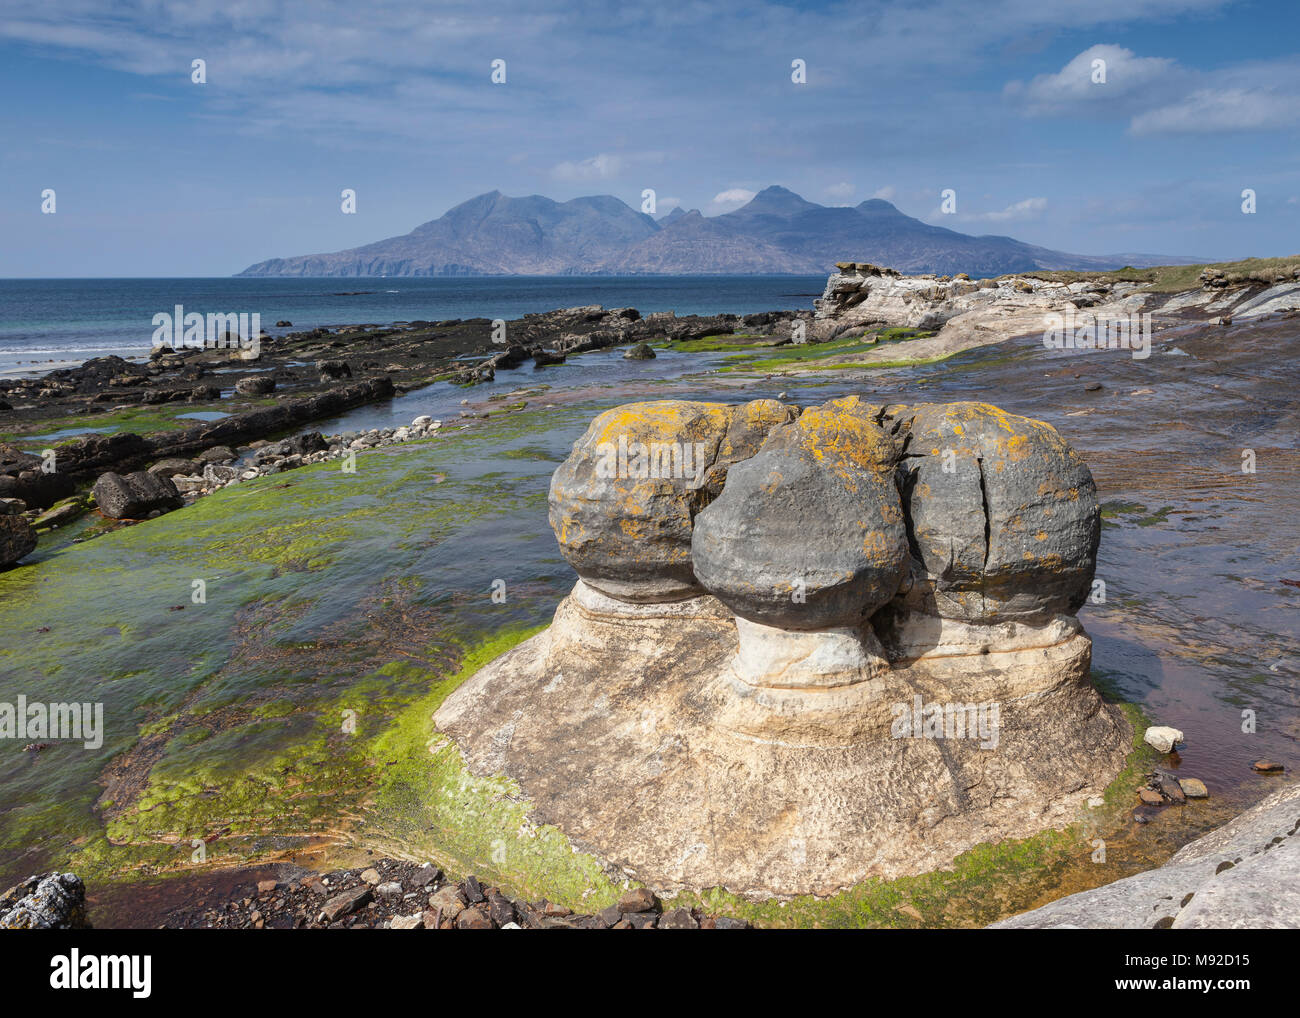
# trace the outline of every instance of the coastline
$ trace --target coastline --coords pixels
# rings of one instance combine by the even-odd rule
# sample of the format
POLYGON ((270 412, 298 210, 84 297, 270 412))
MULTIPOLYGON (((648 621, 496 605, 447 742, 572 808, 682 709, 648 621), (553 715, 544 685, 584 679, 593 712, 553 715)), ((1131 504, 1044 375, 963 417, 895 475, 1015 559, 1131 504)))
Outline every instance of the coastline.
MULTIPOLYGON (((849 323, 849 328, 824 343, 796 344, 774 331, 788 327, 794 318, 778 315, 774 320, 753 322, 708 320, 698 321, 662 317, 655 320, 654 327, 671 322, 681 326, 676 338, 665 335, 656 338, 661 352, 675 348, 687 356, 709 355, 700 361, 717 365, 719 385, 733 380, 742 388, 760 377, 766 386, 798 385, 808 381, 818 383, 829 378, 864 379, 862 372, 873 364, 890 364, 900 360, 916 363, 934 355, 935 346, 918 346, 938 337, 917 336, 926 330, 903 324, 878 327, 859 321, 849 323), (846 353, 844 346, 853 343, 863 344, 871 349, 846 353), (736 332, 715 331, 725 326, 741 329, 736 332), (726 363, 726 358, 745 357, 744 361, 726 363), (888 329, 902 330, 902 334, 886 335, 888 329), (857 335, 849 334, 858 329, 865 330, 857 335), (818 360, 827 362, 818 366, 818 360)), ((483 360, 501 354, 500 345, 492 344, 486 322, 478 322, 463 331, 449 325, 446 330, 454 335, 456 343, 464 343, 456 349, 443 351, 442 360, 435 363, 423 361, 417 371, 442 374, 442 384, 462 386, 458 390, 474 403, 480 405, 483 381, 474 375, 483 369, 483 360), (454 368, 450 366, 458 362, 464 366, 454 368)), ((575 315, 571 310, 543 315, 544 323, 531 323, 535 327, 533 347, 544 351, 553 348, 565 336, 578 336, 568 355, 577 357, 573 351, 590 343, 587 352, 596 352, 603 356, 617 354, 618 347, 635 342, 636 330, 622 340, 612 339, 607 331, 616 333, 608 324, 608 313, 603 313, 599 320, 573 325, 575 315)), ((968 329, 951 350, 939 350, 951 357, 989 345, 1007 343, 1026 335, 1018 320, 1007 316, 990 317, 983 323, 989 328, 982 330, 968 329), (1007 334, 988 339, 999 323, 1018 322, 1007 334)), ((158 445, 135 451, 135 458, 116 461, 121 464, 146 462, 163 449, 185 452, 198 450, 206 443, 214 443, 225 433, 210 428, 219 428, 223 422, 198 427, 192 434, 180 429, 156 433, 163 435, 171 434, 175 446, 158 445)), ((1203 303, 1198 299, 1189 302, 1185 293, 1179 298, 1157 297, 1162 307, 1175 302, 1181 303, 1170 312, 1171 320, 1175 311, 1181 316, 1175 329, 1169 336, 1183 335, 1183 328, 1205 327, 1207 305, 1225 296, 1205 294, 1203 303)), ((282 365, 297 360, 307 360, 300 355, 303 348, 310 349, 313 344, 325 345, 321 352, 332 352, 344 349, 328 345, 352 338, 346 333, 327 336, 314 336, 291 342, 282 352, 273 353, 271 363, 282 365)), ((281 407, 285 398, 293 399, 312 398, 312 393, 336 392, 351 385, 365 384, 354 380, 341 387, 335 378, 328 383, 308 377, 300 380, 301 386, 291 380, 274 404, 281 407)), ((545 416, 545 392, 539 397, 519 397, 519 402, 529 402, 528 410, 510 412, 505 409, 513 403, 507 391, 501 410, 489 409, 500 421, 507 422, 513 414, 518 413, 518 428, 527 430, 529 420, 537 420, 545 416)), ((82 463, 84 467, 77 476, 88 479, 109 462, 97 461, 87 454, 98 448, 101 454, 106 452, 103 440, 92 439, 87 442, 73 443, 72 464, 82 463)), ((1237 335, 1246 336, 1266 318, 1276 326, 1287 322, 1287 314, 1260 316, 1261 321, 1248 326, 1249 316, 1233 324, 1213 326, 1219 330, 1243 330, 1237 335)), ((428 383, 420 384, 420 378, 413 376, 408 389, 406 380, 393 388, 393 393, 418 394, 425 391, 428 383)), ((266 488, 276 477, 251 482, 247 495, 258 493, 263 500, 272 497, 266 488)), ((266 432, 267 437, 282 434, 284 418, 269 416, 262 421, 280 427, 266 432)), ((361 407, 388 400, 390 396, 372 393, 356 406, 361 407)), ((573 371, 574 365, 562 369, 555 365, 535 372, 541 382, 553 370, 573 371)), ((202 362, 210 356, 206 352, 194 357, 183 357, 185 366, 202 362)), ((148 542, 151 524, 147 523, 138 529, 139 540, 148 542)), ((1236 303, 1241 303, 1259 296, 1241 289, 1236 303)), ((373 333, 356 334, 356 339, 363 344, 374 337, 373 333)), ((909 314, 918 310, 933 311, 933 303, 919 308, 911 306, 909 314)), ((214 358, 211 371, 226 365, 214 358)), ((309 472, 324 469, 323 464, 304 468, 309 472)), ((84 415, 65 415, 64 420, 74 420, 84 415)), ((354 355, 349 352, 337 359, 350 360, 354 355)), ((396 342, 403 342, 409 337, 399 334, 396 342)), ((629 378, 629 386, 644 384, 629 378)), ((263 439, 249 437, 242 441, 256 442, 263 439)), ((53 567, 48 563, 39 563, 45 570, 53 567)), ((576 362, 579 372, 583 363, 579 358, 576 362)), ((520 343, 526 355, 530 348, 520 343)), ((842 320, 833 322, 837 326, 847 323, 842 320)), ((217 519, 216 515, 207 515, 209 521, 217 519)), ((595 313, 588 309, 577 309, 585 313, 595 313)), ((301 481, 305 483, 308 475, 304 473, 301 481)), ((296 472, 287 479, 299 478, 296 472)), ((1080 383, 1074 383, 1075 390, 1081 388, 1080 383)), ((937 332, 941 336, 946 323, 937 332)), ((1106 361, 1108 367, 1116 362, 1106 361)), ((92 395, 80 392, 77 396, 92 395)), ((49 407, 41 406, 40 413, 49 407)), ((252 408, 251 413, 262 412, 252 408)), ((377 452, 366 455, 384 455, 377 452)))

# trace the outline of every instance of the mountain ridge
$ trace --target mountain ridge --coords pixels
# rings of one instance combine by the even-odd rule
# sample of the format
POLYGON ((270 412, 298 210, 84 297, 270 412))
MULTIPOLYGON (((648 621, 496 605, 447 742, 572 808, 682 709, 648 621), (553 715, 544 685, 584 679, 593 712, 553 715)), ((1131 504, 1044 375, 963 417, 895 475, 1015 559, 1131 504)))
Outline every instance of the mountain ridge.
POLYGON ((335 252, 267 259, 249 266, 236 276, 328 276, 333 277, 558 275, 741 275, 762 274, 817 275, 833 271, 835 261, 868 261, 911 273, 968 274, 979 277, 1042 269, 1110 270, 1129 266, 1190 263, 1194 259, 1137 255, 1087 256, 1052 250, 1000 235, 969 235, 911 218, 885 199, 868 199, 855 206, 822 206, 776 184, 760 191, 741 208, 716 216, 675 209, 657 219, 610 195, 583 196, 561 202, 536 194, 512 199, 497 189, 475 196, 402 235, 335 252))

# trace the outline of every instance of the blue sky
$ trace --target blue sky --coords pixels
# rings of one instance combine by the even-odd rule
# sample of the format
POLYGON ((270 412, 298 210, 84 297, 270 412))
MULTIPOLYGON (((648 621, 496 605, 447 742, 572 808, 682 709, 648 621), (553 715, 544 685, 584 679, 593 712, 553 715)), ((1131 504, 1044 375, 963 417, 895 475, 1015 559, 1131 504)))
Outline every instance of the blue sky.
POLYGON ((665 4, 515 2, 435 3, 236 0, 79 2, 4 0, 0 25, 0 276, 225 276, 263 258, 336 250, 400 234, 485 190, 565 198, 608 192, 638 207, 642 188, 655 188, 662 213, 675 201, 711 215, 737 208, 751 192, 777 182, 826 205, 884 196, 910 215, 969 233, 995 233, 1078 253, 1146 252, 1228 258, 1300 252, 1300 3, 1286 0, 916 0, 904 3, 776 4, 759 1, 665 4), (357 190, 357 215, 341 214, 339 191, 357 190), (940 191, 957 191, 957 215, 940 214, 940 191), (40 214, 41 191, 56 190, 57 213, 40 214), (790 81, 795 58, 807 61, 807 84, 790 81), (506 60, 506 83, 490 82, 492 60, 506 60), (1257 192, 1257 213, 1240 211, 1245 187, 1257 192), (195 58, 207 61, 207 83, 190 81, 195 58), (1106 60, 1106 83, 1091 81, 1094 59, 1106 60))

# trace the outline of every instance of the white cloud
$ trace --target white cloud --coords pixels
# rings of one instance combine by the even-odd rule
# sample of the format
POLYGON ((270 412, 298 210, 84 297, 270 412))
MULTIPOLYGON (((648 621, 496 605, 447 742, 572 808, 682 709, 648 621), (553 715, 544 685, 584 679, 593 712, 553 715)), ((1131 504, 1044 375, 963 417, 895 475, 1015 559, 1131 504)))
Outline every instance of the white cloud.
POLYGON ((1180 76, 1182 72, 1174 60, 1161 57, 1140 57, 1130 50, 1114 44, 1097 44, 1079 53, 1057 73, 1037 75, 1027 83, 1016 81, 1009 82, 1004 89, 1004 96, 1023 102, 1027 111, 1035 115, 1063 112, 1082 103, 1104 103, 1141 94, 1155 83, 1180 76), (1104 82, 1095 81, 1094 61, 1103 61, 1104 82))
POLYGON ((1130 123, 1129 132, 1135 135, 1166 133, 1203 133, 1284 128, 1300 123, 1300 109, 1293 96, 1288 97, 1260 88, 1227 88, 1223 89, 1199 89, 1181 100, 1135 116, 1130 123))
POLYGON ((576 162, 564 161, 551 168, 551 176, 556 180, 572 182, 587 181, 607 179, 618 176, 623 168, 624 162, 620 156, 601 153, 587 159, 576 162))
POLYGON ((853 195, 855 191, 854 185, 848 182, 842 182, 826 186, 823 190, 824 195, 832 200, 845 201, 849 200, 853 195))
POLYGON ((871 196, 872 199, 880 199, 888 201, 892 201, 895 197, 896 193, 896 189, 892 186, 883 186, 875 191, 871 196))
POLYGON ((1012 204, 1003 209, 985 212, 965 213, 959 210, 956 215, 943 214, 941 207, 936 207, 926 219, 946 225, 953 221, 974 223, 978 222, 993 223, 1020 222, 1038 219, 1048 206, 1047 199, 1042 197, 1031 197, 1012 204))
POLYGON ((751 201, 756 195, 755 191, 739 188, 730 188, 719 193, 712 199, 711 206, 717 209, 738 207, 751 201))

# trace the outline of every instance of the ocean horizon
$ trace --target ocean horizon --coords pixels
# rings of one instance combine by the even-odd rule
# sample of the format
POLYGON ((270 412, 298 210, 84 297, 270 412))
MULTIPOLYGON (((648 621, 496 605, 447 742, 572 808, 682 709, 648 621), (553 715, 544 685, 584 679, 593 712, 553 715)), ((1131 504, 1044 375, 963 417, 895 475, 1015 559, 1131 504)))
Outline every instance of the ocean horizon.
POLYGON ((153 316, 183 306, 186 312, 260 314, 262 328, 273 336, 319 327, 478 318, 518 319, 523 315, 588 304, 636 308, 643 314, 660 311, 699 315, 807 309, 824 288, 825 276, 699 276, 309 277, 145 277, 62 279, 0 279, 0 374, 39 374, 97 356, 147 357, 152 345, 153 316), (277 321, 292 321, 292 327, 276 327, 277 321))

